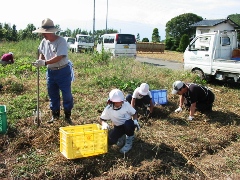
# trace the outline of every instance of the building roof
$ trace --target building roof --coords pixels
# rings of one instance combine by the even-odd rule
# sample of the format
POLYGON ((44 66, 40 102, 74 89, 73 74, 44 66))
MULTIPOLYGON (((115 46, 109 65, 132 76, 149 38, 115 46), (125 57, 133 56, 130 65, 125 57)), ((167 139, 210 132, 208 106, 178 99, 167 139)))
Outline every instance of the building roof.
POLYGON ((239 26, 228 18, 229 19, 215 19, 209 20, 205 19, 196 23, 195 23, 190 26, 195 27, 206 27, 217 26, 219 24, 223 23, 227 23, 227 22, 232 25, 232 26, 236 28, 236 27, 240 27, 239 26))

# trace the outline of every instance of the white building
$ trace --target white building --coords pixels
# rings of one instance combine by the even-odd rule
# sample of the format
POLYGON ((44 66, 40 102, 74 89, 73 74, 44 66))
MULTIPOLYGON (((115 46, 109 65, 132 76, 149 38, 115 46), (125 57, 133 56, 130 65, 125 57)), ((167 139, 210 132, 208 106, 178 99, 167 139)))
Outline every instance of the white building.
POLYGON ((227 30, 227 31, 237 29, 235 28, 239 28, 239 26, 228 18, 229 19, 217 19, 209 20, 205 19, 196 23, 195 23, 190 26, 195 27, 196 27, 196 36, 198 36, 200 34, 212 32, 218 31, 218 30, 222 31, 227 30))

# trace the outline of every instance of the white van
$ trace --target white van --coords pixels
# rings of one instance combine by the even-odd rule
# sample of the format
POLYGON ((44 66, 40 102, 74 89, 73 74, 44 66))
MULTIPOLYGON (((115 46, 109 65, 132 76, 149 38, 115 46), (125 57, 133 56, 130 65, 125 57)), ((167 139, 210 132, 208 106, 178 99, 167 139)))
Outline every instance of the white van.
POLYGON ((105 34, 100 37, 98 41, 97 48, 97 52, 101 53, 102 51, 102 50, 110 52, 112 55, 112 57, 118 57, 123 56, 132 57, 136 58, 137 51, 136 50, 136 40, 134 35, 130 34, 125 34, 116 33, 112 34, 105 34))
POLYGON ((75 43, 75 38, 69 37, 64 37, 64 38, 66 41, 68 45, 68 50, 70 47, 70 45, 75 43))
POLYGON ((93 39, 90 35, 77 34, 75 39, 74 42, 75 43, 70 44, 69 49, 72 52, 84 52, 88 51, 92 52, 94 48, 94 44, 93 39))

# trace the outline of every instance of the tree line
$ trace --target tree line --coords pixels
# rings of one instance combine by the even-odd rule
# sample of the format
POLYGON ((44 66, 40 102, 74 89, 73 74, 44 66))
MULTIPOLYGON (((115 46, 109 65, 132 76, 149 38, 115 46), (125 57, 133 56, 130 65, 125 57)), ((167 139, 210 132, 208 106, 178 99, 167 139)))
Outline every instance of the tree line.
MULTIPOLYGON (((33 24, 28 24, 26 28, 22 30, 17 31, 16 29, 16 25, 15 24, 11 27, 6 23, 0 23, 0 41, 19 41, 27 39, 43 39, 37 34, 31 32, 37 29, 33 24)), ((65 37, 76 37, 77 34, 81 34, 88 35, 92 36, 93 35, 92 31, 83 30, 79 28, 78 28, 74 30, 67 29, 63 31, 61 30, 60 25, 55 25, 56 28, 60 29, 60 31, 56 32, 58 35, 65 37)), ((106 31, 107 30, 96 30, 94 34, 95 38, 97 39, 102 35, 106 33, 106 31)), ((107 33, 116 33, 119 31, 112 29, 108 29, 108 31, 107 33)))
MULTIPOLYGON (((161 42, 165 43, 165 49, 170 50, 183 52, 186 48, 190 41, 195 35, 196 31, 196 28, 191 26, 193 24, 202 20, 202 17, 192 13, 185 13, 175 17, 166 23, 166 30, 165 28, 166 35, 166 39, 162 42, 159 33, 158 28, 154 28, 153 30, 151 42, 157 43, 161 42)), ((33 24, 28 24, 26 28, 22 30, 17 31, 15 23, 12 27, 6 23, 0 23, 0 41, 19 41, 27 39, 41 39, 41 37, 31 32, 37 29, 33 24)), ((61 31, 57 32, 58 35, 70 37, 74 37, 78 34, 83 34, 92 36, 94 35, 95 42, 102 35, 106 33, 118 33, 118 31, 113 29, 103 30, 97 30, 93 33, 92 31, 83 30, 79 28, 73 30, 68 29, 61 31)), ((232 14, 227 17, 235 23, 240 26, 240 14, 232 14)), ((139 32, 136 37, 136 41, 141 41, 139 32)), ((143 38, 141 42, 149 42, 149 38, 143 38)), ((61 29, 59 25, 56 25, 56 28, 61 29)), ((240 36, 237 37, 240 39, 240 36)))
MULTIPOLYGON (((203 18, 202 17, 192 13, 187 13, 180 15, 173 18, 169 21, 167 22, 165 32, 166 32, 165 47, 166 50, 170 50, 183 52, 186 48, 190 42, 190 40, 194 38, 196 34, 196 27, 192 27, 191 25, 198 22, 203 20, 203 18)), ((240 14, 232 14, 227 17, 228 20, 228 18, 232 21, 239 26, 240 26, 240 14)), ((238 39, 240 40, 240 32, 238 35, 238 39)))

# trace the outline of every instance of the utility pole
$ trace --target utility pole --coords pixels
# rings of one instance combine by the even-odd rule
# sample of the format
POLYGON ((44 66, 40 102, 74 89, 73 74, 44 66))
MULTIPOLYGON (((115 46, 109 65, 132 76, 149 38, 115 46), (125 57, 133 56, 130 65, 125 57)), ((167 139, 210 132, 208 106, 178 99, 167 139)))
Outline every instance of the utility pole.
POLYGON ((94 7, 93 20, 93 33, 92 37, 93 35, 93 41, 95 46, 95 40, 94 36, 95 30, 95 0, 94 1, 94 7))
POLYGON ((106 35, 107 33, 107 25, 108 13, 108 0, 107 1, 107 7, 106 20, 106 35))

